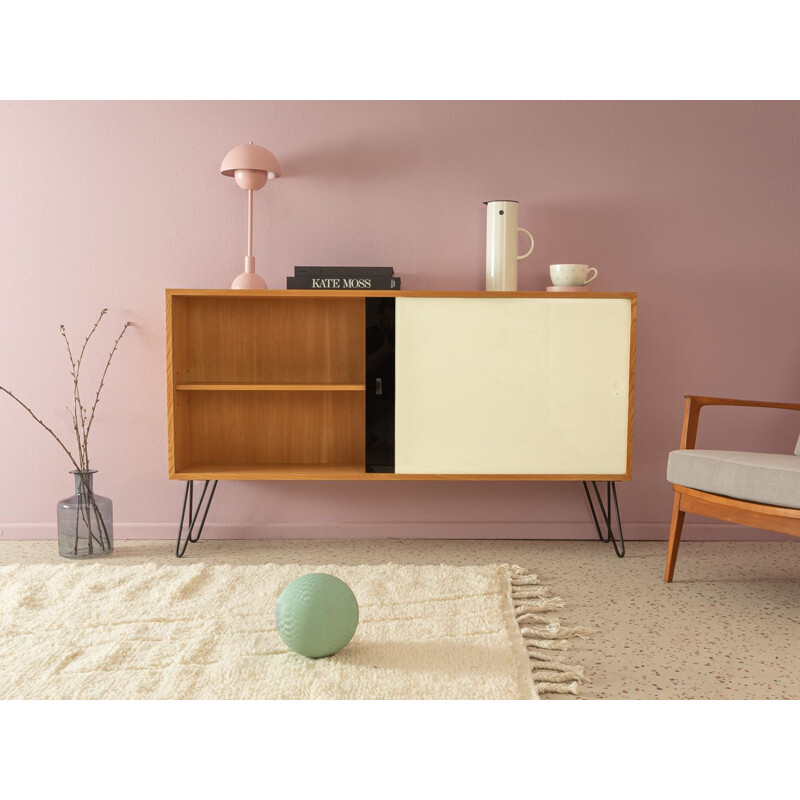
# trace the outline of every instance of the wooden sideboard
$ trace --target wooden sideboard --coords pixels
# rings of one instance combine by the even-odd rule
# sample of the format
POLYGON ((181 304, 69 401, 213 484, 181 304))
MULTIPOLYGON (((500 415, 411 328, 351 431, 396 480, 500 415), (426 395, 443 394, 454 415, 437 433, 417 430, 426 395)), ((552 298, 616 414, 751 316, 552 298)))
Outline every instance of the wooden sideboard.
POLYGON ((631 479, 636 311, 636 293, 284 291, 166 290, 169 478, 188 481, 255 480, 625 480, 631 479))

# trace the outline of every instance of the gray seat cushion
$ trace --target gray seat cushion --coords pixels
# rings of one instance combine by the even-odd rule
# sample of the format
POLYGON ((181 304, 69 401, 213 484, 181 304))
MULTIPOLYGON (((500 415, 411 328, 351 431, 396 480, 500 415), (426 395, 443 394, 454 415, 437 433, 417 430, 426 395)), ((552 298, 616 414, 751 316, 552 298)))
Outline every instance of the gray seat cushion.
POLYGON ((672 451, 668 457, 667 478, 670 482, 704 491, 759 503, 795 508, 800 508, 800 455, 791 455, 691 449, 672 451))

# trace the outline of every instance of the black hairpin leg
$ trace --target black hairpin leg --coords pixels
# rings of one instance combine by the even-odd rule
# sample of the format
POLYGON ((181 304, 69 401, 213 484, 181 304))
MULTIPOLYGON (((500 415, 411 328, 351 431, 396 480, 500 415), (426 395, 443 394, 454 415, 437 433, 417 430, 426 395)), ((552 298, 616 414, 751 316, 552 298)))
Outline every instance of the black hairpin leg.
POLYGON ((604 538, 592 498, 586 480, 583 484, 594 522, 600 540, 604 542, 611 542, 618 557, 622 558, 625 554, 625 547, 619 511, 615 482, 611 481, 607 482, 606 503, 603 502, 596 481, 591 481, 606 529, 606 537, 604 538), (619 545, 612 529, 611 502, 613 496, 614 507, 619 545))
POLYGON ((200 538, 218 482, 218 481, 206 481, 195 509, 193 500, 193 481, 187 481, 186 489, 176 547, 176 557, 181 558, 184 554, 189 542, 197 542, 200 538), (204 500, 210 483, 214 484, 203 509, 204 500), (184 522, 186 518, 187 503, 189 508, 188 525, 184 534, 184 522), (202 511, 199 527, 195 533, 195 526, 200 515, 202 511))

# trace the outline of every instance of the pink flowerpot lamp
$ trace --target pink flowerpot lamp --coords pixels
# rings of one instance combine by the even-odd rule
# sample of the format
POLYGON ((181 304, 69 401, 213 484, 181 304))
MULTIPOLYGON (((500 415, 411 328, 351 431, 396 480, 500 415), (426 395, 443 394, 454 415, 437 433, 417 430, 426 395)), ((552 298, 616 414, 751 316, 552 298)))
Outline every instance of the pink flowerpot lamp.
POLYGON ((232 284, 231 289, 268 289, 266 281, 255 273, 255 259, 253 255, 253 192, 262 188, 268 180, 281 176, 280 166, 276 158, 269 150, 251 143, 235 147, 224 157, 220 170, 222 175, 234 177, 237 185, 248 192, 248 236, 247 255, 245 259, 245 271, 236 277, 232 284))

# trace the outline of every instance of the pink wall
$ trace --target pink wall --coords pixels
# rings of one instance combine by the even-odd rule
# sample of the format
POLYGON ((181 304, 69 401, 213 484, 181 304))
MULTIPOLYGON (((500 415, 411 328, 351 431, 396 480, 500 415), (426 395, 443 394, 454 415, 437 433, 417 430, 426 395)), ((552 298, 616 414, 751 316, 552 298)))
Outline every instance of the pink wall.
MULTIPOLYGON (((0 103, 0 269, 6 296, 0 314, 0 383, 14 388, 68 436, 70 384, 58 326, 62 321, 77 339, 104 305, 111 309, 94 355, 99 363, 124 318, 137 324, 121 347, 100 406, 93 450, 98 490, 114 499, 117 537, 172 537, 180 509, 183 485, 167 481, 163 290, 167 287, 225 288, 241 269, 245 234, 245 197, 217 168, 227 149, 251 139, 276 153, 285 175, 257 194, 255 244, 259 270, 278 289, 294 264, 393 264, 408 289, 480 290, 484 282, 485 199, 519 199, 521 224, 535 232, 536 249, 520 270, 520 290, 543 289, 549 262, 586 262, 601 270, 595 289, 639 291, 634 481, 619 488, 629 538, 664 538, 672 496, 665 479, 666 453, 678 443, 684 393, 797 401, 800 396, 800 226, 800 104, 759 102, 68 102, 0 103)), ((422 536, 593 537, 580 484, 338 483, 222 483, 211 514, 211 536, 422 536)), ((70 493, 69 463, 50 439, 5 396, 0 396, 0 536, 53 537, 55 500, 70 493)), ((791 451, 800 425, 788 412, 711 411, 699 445, 791 451)), ((696 518, 686 536, 737 535, 696 518)))

